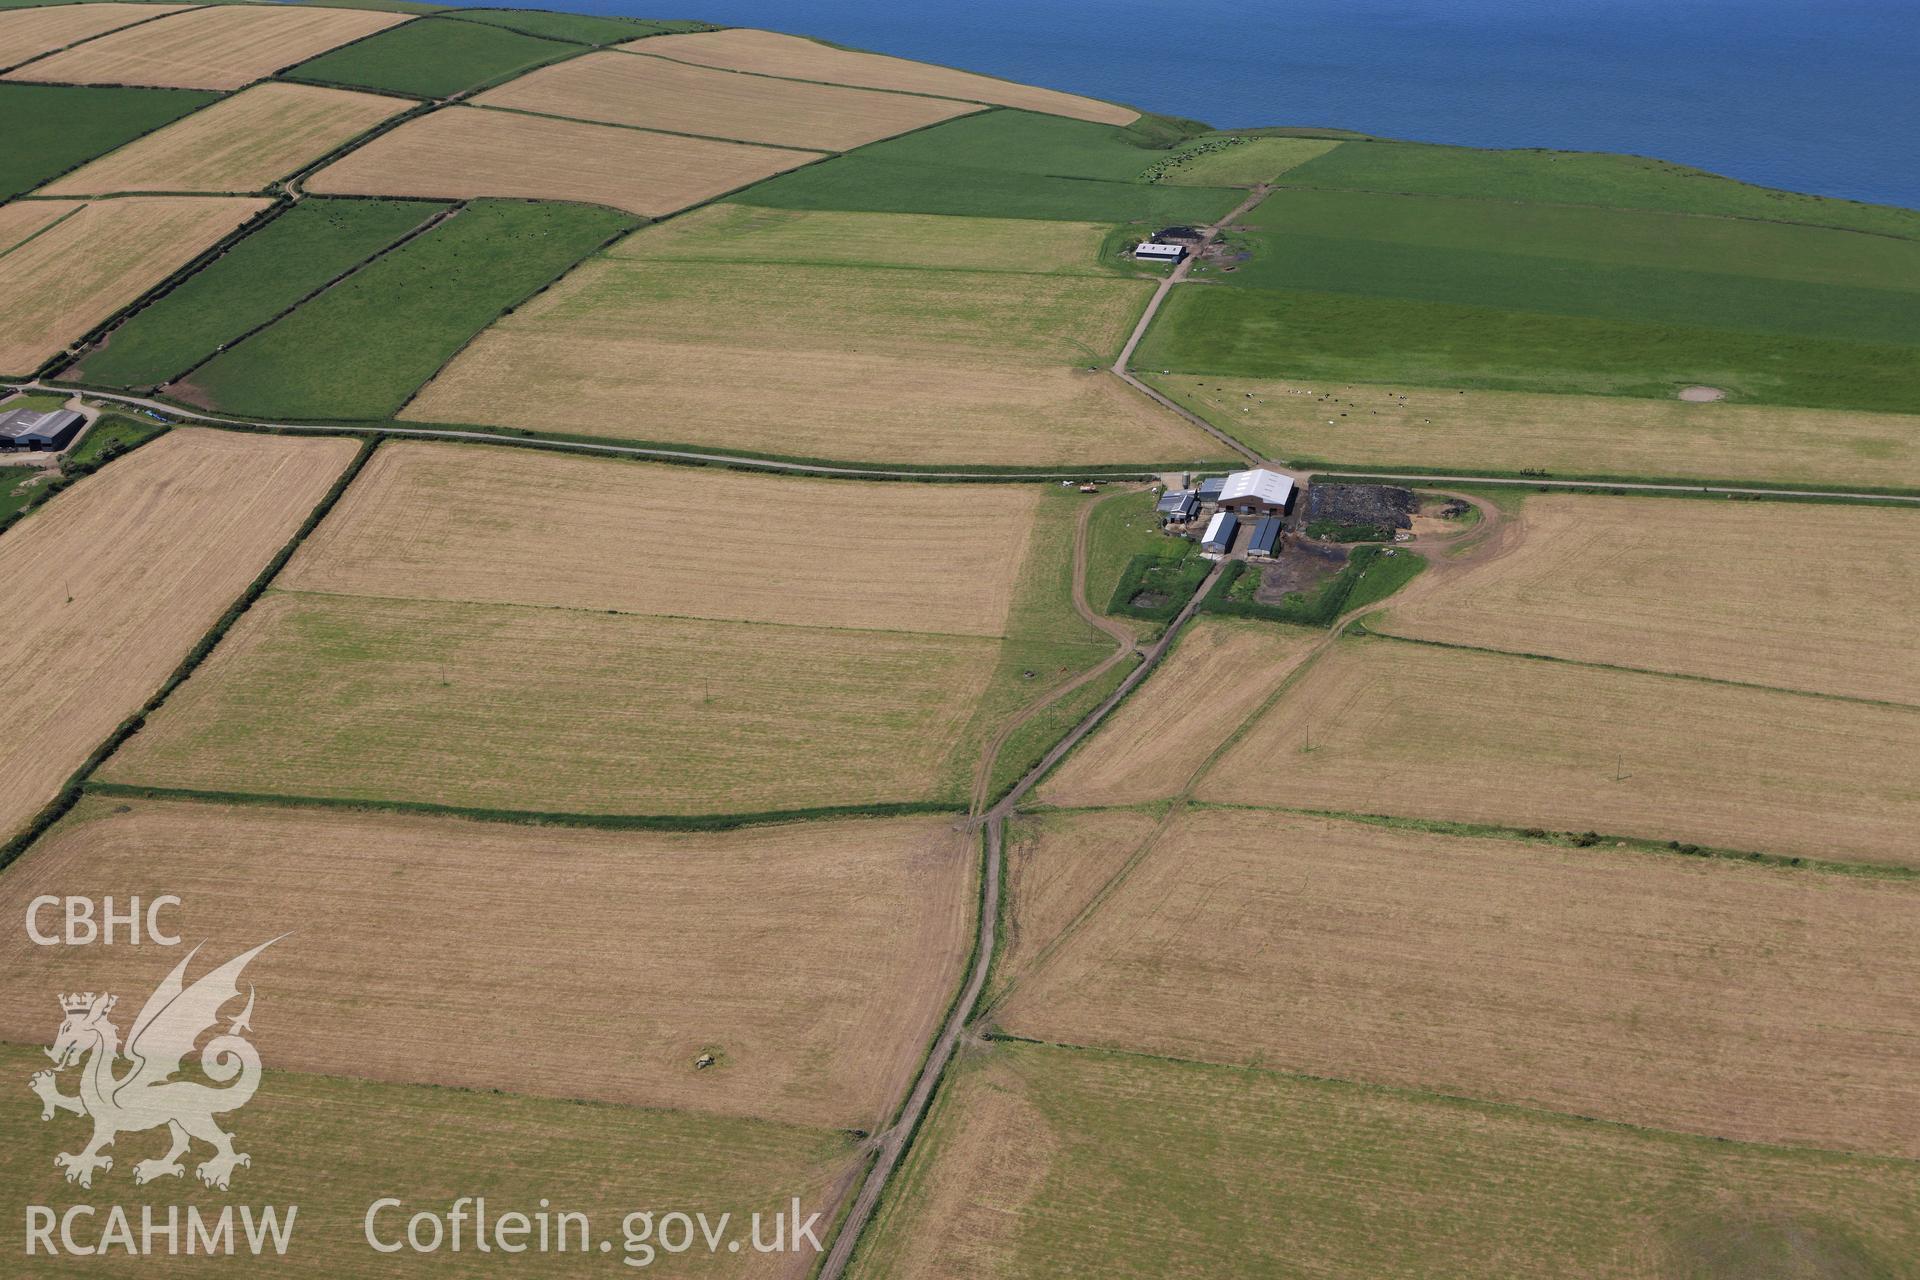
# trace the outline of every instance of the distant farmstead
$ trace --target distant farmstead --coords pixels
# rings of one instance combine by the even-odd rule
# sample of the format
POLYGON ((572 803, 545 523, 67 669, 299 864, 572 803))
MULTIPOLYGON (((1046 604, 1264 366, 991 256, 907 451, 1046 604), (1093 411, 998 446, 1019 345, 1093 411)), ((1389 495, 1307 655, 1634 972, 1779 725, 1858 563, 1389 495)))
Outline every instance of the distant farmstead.
POLYGON ((1216 503, 1221 510, 1244 515, 1272 516, 1285 514, 1292 499, 1294 484, 1291 478, 1283 474, 1262 468, 1232 473, 1223 481, 1216 503))
POLYGON ((1183 246, 1176 244, 1165 244, 1149 241, 1138 243, 1133 251, 1136 259, 1165 262, 1179 262, 1187 252, 1183 246))
POLYGON ((47 411, 17 409, 0 416, 0 449, 58 450, 70 443, 85 421, 83 415, 75 411, 63 409, 47 411))

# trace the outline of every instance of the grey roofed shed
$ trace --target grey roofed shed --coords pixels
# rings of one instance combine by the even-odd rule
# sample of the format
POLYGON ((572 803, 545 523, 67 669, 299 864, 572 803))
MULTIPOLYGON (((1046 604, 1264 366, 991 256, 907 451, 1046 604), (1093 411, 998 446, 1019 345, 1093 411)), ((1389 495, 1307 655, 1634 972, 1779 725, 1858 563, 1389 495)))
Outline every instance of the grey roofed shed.
POLYGON ((42 412, 25 409, 18 409, 0 416, 0 442, 14 447, 39 448, 60 448, 70 441, 85 420, 83 415, 75 411, 63 409, 42 412))
POLYGON ((1199 505, 1196 495, 1190 490, 1168 491, 1161 497, 1156 507, 1157 513, 1172 521, 1183 522, 1192 518, 1199 505))
POLYGON ((1218 501, 1226 483, 1226 476, 1203 478, 1199 483, 1196 491, 1198 499, 1202 503, 1218 501))
POLYGON ((1277 554, 1282 522, 1278 517, 1264 517, 1256 523, 1248 548, 1248 555, 1271 556, 1277 554))
POLYGON ((1202 548, 1204 552, 1222 554, 1231 549, 1239 524, 1229 512, 1216 512, 1203 535, 1202 548))

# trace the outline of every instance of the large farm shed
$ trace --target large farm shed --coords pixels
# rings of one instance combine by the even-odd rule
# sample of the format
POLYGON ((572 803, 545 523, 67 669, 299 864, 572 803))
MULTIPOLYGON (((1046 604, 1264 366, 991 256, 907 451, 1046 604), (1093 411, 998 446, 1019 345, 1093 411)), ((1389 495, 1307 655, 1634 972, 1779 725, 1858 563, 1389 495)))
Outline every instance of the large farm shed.
POLYGON ((55 450, 64 448, 75 436, 85 421, 83 414, 67 409, 44 411, 17 409, 0 417, 0 449, 55 450))
POLYGON ((1284 515, 1291 501, 1294 487, 1292 479, 1280 473, 1264 469, 1253 469, 1233 473, 1226 477, 1217 501, 1221 509, 1244 515, 1284 515))

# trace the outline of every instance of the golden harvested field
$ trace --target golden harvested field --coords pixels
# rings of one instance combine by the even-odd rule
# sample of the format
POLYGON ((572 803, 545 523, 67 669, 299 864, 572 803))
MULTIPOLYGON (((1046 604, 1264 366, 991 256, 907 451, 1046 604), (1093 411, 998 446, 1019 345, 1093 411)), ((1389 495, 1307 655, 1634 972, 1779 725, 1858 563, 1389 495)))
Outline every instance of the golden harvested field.
POLYGON ((64 195, 148 190, 238 192, 259 190, 402 110, 407 104, 394 98, 314 86, 272 83, 258 85, 134 142, 41 189, 44 193, 64 195))
MULTIPOLYGON (((80 201, 33 200, 0 204, 0 260, 13 250, 84 207, 80 201)), ((4 263, 0 262, 0 269, 4 269, 4 263)))
POLYGON ((1106 368, 1152 289, 1149 281, 954 271, 911 271, 748 263, 671 263, 602 258, 588 263, 483 334, 422 391, 400 416, 419 421, 527 426, 525 405, 565 401, 572 431, 798 456, 872 461, 1033 465, 1211 457, 1219 446, 1110 375, 1106 368))
POLYGON ((408 20, 409 15, 350 9, 240 5, 222 5, 186 11, 91 41, 8 73, 7 79, 92 84, 118 84, 215 89, 235 89, 336 47, 408 20))
POLYGON ((981 109, 968 103, 744 75, 607 50, 537 70, 476 97, 480 104, 680 133, 830 151, 842 151, 981 109))
POLYGON ((965 1276, 1093 1276, 1118 1278, 1315 1276, 1373 1280, 1548 1276, 1615 1280, 1870 1276, 1913 1277, 1920 1252, 1920 1203, 1911 1162, 1797 1151, 1636 1130, 1520 1110, 1276 1074, 1006 1042, 975 1051, 956 1068, 860 1251, 851 1275, 889 1280, 965 1276))
POLYGON ((1446 587, 1389 614, 1377 630, 1449 642, 1900 702, 1920 701, 1920 512, 1844 506, 1807 506, 1566 495, 1531 495, 1520 510, 1507 553, 1466 570, 1446 587))
POLYGON ((1213 751, 1281 684, 1313 646, 1326 637, 1322 631, 1221 618, 1201 618, 1184 630, 1164 664, 1083 743, 1039 789, 1039 800, 1064 807, 1133 804, 1168 798, 1181 792, 1213 751))
POLYGON ((0 11, 0 65, 12 65, 137 22, 176 12, 187 6, 110 3, 49 5, 0 11))
POLYGON ((356 445, 347 440, 294 440, 178 428, 61 495, 0 538, 0 613, 10 620, 0 635, 0 724, 0 830, 11 834, 36 812, 124 718, 136 711, 305 519, 353 455, 356 445))
MULTIPOLYGON (((264 1015, 254 1033, 268 1065, 258 1092, 245 1110, 222 1117, 252 1161, 234 1175, 233 1194, 241 1204, 299 1209, 285 1256, 272 1256, 272 1274, 312 1280, 473 1277, 477 1269, 472 1220, 466 1222, 462 1251, 377 1253, 366 1242, 368 1207, 387 1196, 404 1202, 375 1217, 376 1239, 398 1243, 416 1211, 443 1217, 458 1196, 485 1195, 489 1224, 507 1211, 534 1215, 546 1199, 557 1245, 562 1212, 587 1215, 592 1241, 610 1240, 613 1251, 582 1259, 578 1225, 567 1230, 567 1250, 520 1253, 502 1273, 542 1277, 625 1274, 649 1260, 643 1243, 628 1247, 622 1219, 642 1209, 732 1216, 728 1234, 751 1241, 750 1216, 759 1211, 768 1223, 798 1195, 805 1215, 820 1211, 825 1224, 863 1161, 847 1134, 735 1118, 321 1077, 276 1070, 271 1027, 264 1015)), ((50 1157, 85 1140, 86 1121, 68 1114, 47 1123, 23 1092, 24 1103, 0 1112, 0 1141, 15 1158, 0 1166, 0 1194, 17 1204, 65 1205, 87 1194, 64 1184, 50 1157)), ((121 1135, 114 1168, 94 1182, 93 1193, 124 1207, 138 1240, 145 1205, 163 1232, 172 1212, 193 1201, 210 1228, 227 1204, 193 1184, 164 1178, 136 1186, 130 1165, 165 1150, 165 1134, 121 1135)), ((764 1254, 751 1250, 670 1254, 656 1246, 644 1275, 801 1280, 817 1258, 813 1252, 764 1254)), ((202 1265, 180 1258, 61 1257, 35 1259, 34 1276, 111 1276, 191 1274, 202 1265)), ((32 1046, 0 1046, 0 1068, 20 1082, 47 1065, 44 1048, 58 1022, 44 1020, 32 1046)), ((261 985, 259 1007, 272 1009, 279 989, 261 985)), ((77 1239, 92 1239, 85 1215, 75 1220, 77 1239)), ((588 992, 561 983, 555 998, 588 992)), ((189 1219, 181 1211, 182 1250, 189 1219)), ((139 994, 124 993, 122 1011, 139 994)))
MULTIPOLYGON (((1920 1034, 1920 884, 1637 853, 1449 836, 1289 814, 1199 810, 1184 814, 1112 896, 998 1010, 999 1024, 1019 1036, 1424 1089, 1707 1135, 1920 1157, 1920 1076, 1913 1071, 1920 1034)), ((1057 815, 1032 858, 1044 864, 1057 838, 1070 858, 1078 848, 1080 815, 1057 815)))
POLYGON ((716 203, 638 230, 607 250, 615 258, 675 261, 781 262, 817 265, 922 267, 958 270, 1113 275, 1098 259, 1107 225, 1043 220, 786 209, 716 203))
POLYGON ((1147 379, 1174 399, 1272 458, 1348 465, 1512 472, 1534 468, 1565 476, 1667 477, 1882 487, 1920 487, 1920 424, 1913 415, 1591 396, 1186 376, 1158 376, 1147 379))
POLYGON ((613 614, 575 609, 376 599, 272 592, 254 607, 196 675, 101 772, 112 781, 232 791, 414 801, 494 809, 647 814, 739 813, 928 800, 953 788, 949 758, 994 670, 1001 642, 987 638, 811 628, 613 614))
POLYGON ((393 130, 315 174, 305 185, 316 193, 428 196, 447 198, 494 196, 596 203, 651 217, 662 216, 819 158, 809 153, 464 107, 436 111, 393 130))
POLYGON ((1024 975, 1049 946, 1088 908, 1134 853, 1144 848, 1160 821, 1148 812, 1115 809, 1078 813, 1022 816, 1009 826, 1005 852, 1006 911, 993 977, 996 991, 1024 975))
MULTIPOLYGON (((64 823, 0 883, 8 916, 21 919, 34 895, 109 883, 117 894, 178 894, 192 931, 236 950, 287 933, 262 959, 261 1000, 272 999, 274 1065, 304 1072, 742 1115, 829 1128, 878 1128, 899 1100, 958 983, 972 938, 978 836, 956 831, 950 817, 805 823, 701 835, 539 828, 447 818, 96 798, 64 823), (712 1070, 692 1066, 704 1051, 722 1058, 712 1070)), ((80 957, 33 945, 18 927, 0 945, 0 956, 20 978, 0 1000, 0 1040, 29 1041, 45 1032, 47 992, 156 984, 180 957, 152 947, 133 959, 101 948, 80 957)))
POLYGON ((264 208, 268 201, 253 198, 137 197, 94 202, 0 257, 0 294, 9 301, 0 323, 0 371, 27 374, 264 208))
POLYGON ((1920 758, 1920 711, 1564 663, 1383 640, 1344 642, 1323 655, 1198 785, 1201 800, 1625 835, 1833 860, 1919 865, 1920 793, 1911 762, 1920 758))
POLYGON ((633 464, 486 447, 405 442, 384 445, 276 584, 290 589, 356 595, 550 606, 809 626, 999 636, 1005 632, 1017 572, 1026 558, 1040 494, 1037 488, 825 481, 633 464), (711 512, 741 513, 719 537, 704 531, 711 512))
POLYGON ((1075 95, 1009 82, 945 67, 836 48, 809 39, 753 29, 739 29, 653 37, 620 47, 689 63, 766 75, 956 98, 1122 126, 1132 123, 1140 114, 1132 109, 1075 95))

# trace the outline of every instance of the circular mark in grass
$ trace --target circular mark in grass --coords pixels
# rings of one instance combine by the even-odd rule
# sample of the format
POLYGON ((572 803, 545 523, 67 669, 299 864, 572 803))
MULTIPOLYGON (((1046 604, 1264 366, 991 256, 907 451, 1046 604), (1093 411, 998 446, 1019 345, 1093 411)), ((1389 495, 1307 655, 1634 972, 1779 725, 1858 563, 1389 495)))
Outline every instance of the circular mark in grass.
POLYGON ((1704 385, 1692 385, 1681 389, 1677 394, 1680 400, 1690 402, 1709 402, 1723 400, 1727 394, 1723 389, 1704 385))

